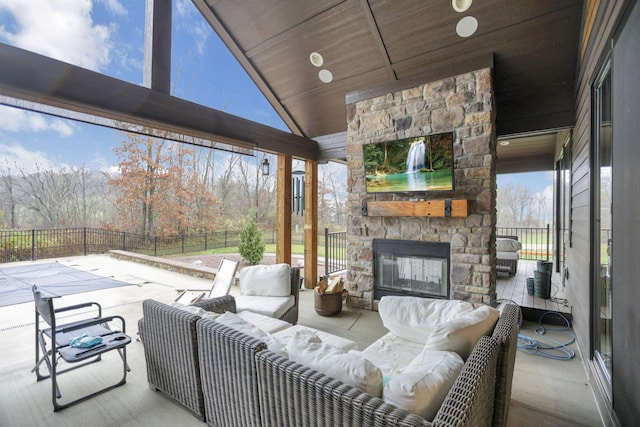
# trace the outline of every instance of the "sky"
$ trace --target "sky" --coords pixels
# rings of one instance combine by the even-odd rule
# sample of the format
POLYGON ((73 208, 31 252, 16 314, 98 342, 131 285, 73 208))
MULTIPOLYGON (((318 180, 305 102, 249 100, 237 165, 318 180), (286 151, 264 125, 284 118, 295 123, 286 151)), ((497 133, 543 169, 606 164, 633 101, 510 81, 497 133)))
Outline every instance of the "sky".
MULTIPOLYGON (((0 0, 0 42, 35 52, 142 86, 144 57, 143 46, 145 0, 0 0)), ((173 95, 283 130, 289 130, 194 6, 190 0, 175 0, 173 5, 171 90, 173 95)), ((34 170, 36 163, 44 168, 85 167, 97 170, 113 170, 118 161, 112 149, 122 141, 122 135, 115 130, 0 105, 0 161, 15 165, 26 171, 34 170)))

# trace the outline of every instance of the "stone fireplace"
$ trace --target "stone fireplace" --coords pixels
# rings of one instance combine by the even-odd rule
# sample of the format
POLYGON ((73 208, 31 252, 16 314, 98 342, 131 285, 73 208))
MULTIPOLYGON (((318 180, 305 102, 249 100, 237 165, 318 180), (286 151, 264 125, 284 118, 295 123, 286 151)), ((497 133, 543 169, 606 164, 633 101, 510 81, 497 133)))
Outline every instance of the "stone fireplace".
POLYGON ((394 294, 424 294, 433 297, 489 303, 495 300, 495 200, 496 192, 495 155, 495 120, 493 103, 492 68, 488 67, 348 104, 347 161, 348 165, 349 219, 347 231, 347 268, 346 287, 349 292, 348 306, 376 310, 379 299, 387 292, 394 294), (454 190, 417 193, 367 193, 363 160, 363 144, 448 132, 454 133, 454 190), (402 201, 415 202, 444 199, 465 199, 468 204, 468 213, 463 217, 448 217, 444 215, 421 216, 398 214, 373 215, 367 212, 366 203, 402 201), (445 253, 446 267, 430 255, 418 257, 417 243, 431 243, 445 253), (385 241, 400 241, 399 246, 378 258, 380 251, 376 244, 385 241), (376 263, 386 264, 391 269, 376 272, 376 263))

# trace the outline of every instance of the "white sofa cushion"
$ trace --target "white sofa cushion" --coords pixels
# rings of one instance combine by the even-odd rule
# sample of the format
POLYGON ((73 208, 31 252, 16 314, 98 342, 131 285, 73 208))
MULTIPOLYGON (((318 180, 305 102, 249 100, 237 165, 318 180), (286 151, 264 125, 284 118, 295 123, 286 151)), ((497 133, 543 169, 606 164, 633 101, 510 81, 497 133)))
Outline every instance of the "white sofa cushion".
POLYGON ((385 385, 383 391, 383 400, 409 412, 419 415, 430 421, 432 421, 450 389, 461 371, 464 363, 457 353, 441 351, 424 351, 418 355, 400 375, 392 377, 385 385))
POLYGON ((428 338, 424 348, 426 350, 434 350, 451 351, 455 352, 466 361, 477 342, 481 336, 489 334, 495 325, 499 317, 499 310, 486 305, 480 307, 459 317, 440 324, 433 330, 428 338))
POLYGON ((417 343, 400 338, 390 332, 368 346, 364 351, 355 353, 361 354, 382 370, 383 380, 399 374, 410 364, 413 359, 423 351, 424 344, 417 343))
POLYGON ((515 252, 521 249, 521 243, 515 239, 503 238, 496 238, 496 251, 501 252, 515 252))
POLYGON ((284 297, 291 295, 291 267, 287 264, 276 264, 272 265, 263 265, 249 266, 242 269, 239 274, 239 284, 241 295, 265 296, 284 297))
POLYGON ((383 296, 379 303, 379 314, 384 326, 395 335, 401 338, 421 344, 425 344, 433 329, 442 323, 460 316, 475 309, 473 304, 458 300, 445 300, 404 296, 383 296))
POLYGON ((291 340, 297 331, 304 330, 308 331, 314 334, 324 343, 345 352, 358 349, 357 343, 351 340, 345 338, 330 334, 329 333, 305 326, 299 325, 295 325, 274 334, 274 337, 286 346, 291 340))
POLYGON ((312 331, 301 329, 296 331, 286 347, 290 359, 301 364, 363 391, 375 397, 382 397, 382 372, 368 360, 356 354, 346 353, 321 341, 312 331))
POLYGON ((237 312, 248 310, 271 317, 278 318, 285 314, 285 312, 295 305, 295 297, 291 295, 284 297, 273 297, 261 296, 244 295, 235 297, 236 307, 237 312))
POLYGON ((215 319, 215 321, 245 334, 253 338, 259 339, 267 345, 268 349, 276 353, 286 356, 286 351, 283 345, 278 341, 272 335, 265 332, 236 314, 231 312, 226 312, 215 319))
POLYGON ((240 317, 249 322, 263 331, 270 334, 274 334, 275 333, 291 327, 292 325, 285 321, 258 313, 246 310, 244 311, 240 311, 236 313, 240 317))

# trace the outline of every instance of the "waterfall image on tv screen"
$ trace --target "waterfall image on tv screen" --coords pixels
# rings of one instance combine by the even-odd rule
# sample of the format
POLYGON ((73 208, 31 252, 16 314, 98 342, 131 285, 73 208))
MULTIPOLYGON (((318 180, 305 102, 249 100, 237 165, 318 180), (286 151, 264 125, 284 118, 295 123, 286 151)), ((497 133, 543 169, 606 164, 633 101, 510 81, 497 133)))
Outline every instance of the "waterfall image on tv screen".
POLYGON ((366 144, 363 147, 366 182, 366 191, 371 193, 388 192, 403 192, 448 191, 453 190, 453 133, 447 133, 410 138, 386 142, 366 144))

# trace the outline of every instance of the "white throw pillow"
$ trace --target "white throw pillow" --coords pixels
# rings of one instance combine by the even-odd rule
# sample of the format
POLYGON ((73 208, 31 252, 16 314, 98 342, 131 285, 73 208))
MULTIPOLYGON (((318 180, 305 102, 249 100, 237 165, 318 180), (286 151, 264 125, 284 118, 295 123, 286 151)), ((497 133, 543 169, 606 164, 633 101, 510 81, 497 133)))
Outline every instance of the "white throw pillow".
POLYGON ((287 352, 290 359, 301 364, 363 391, 375 397, 382 397, 382 374, 379 368, 363 357, 357 354, 346 353, 321 341, 313 331, 302 329, 295 332, 287 346, 287 352))
POLYGON ((174 301, 169 304, 170 306, 199 316, 202 317, 207 311, 200 307, 187 305, 177 302, 174 301))
POLYGON ((262 341, 266 344, 268 349, 276 353, 286 356, 286 351, 283 345, 279 342, 270 334, 263 331, 249 322, 232 312, 225 312, 225 313, 217 317, 215 321, 245 334, 251 337, 262 341))
POLYGON ((411 413, 419 415, 428 420, 432 421, 450 389, 458 376, 464 364, 461 358, 456 353, 440 351, 424 351, 415 358, 400 375, 392 377, 385 385, 383 391, 383 400, 399 408, 411 413))
POLYGON ((239 272, 239 282, 240 290, 242 295, 262 296, 278 296, 283 297, 291 295, 291 267, 287 264, 276 264, 274 265, 261 265, 245 267, 239 272))
POLYGON ((422 344, 426 342, 433 329, 443 322, 453 319, 473 310, 473 304, 458 300, 445 300, 403 296, 384 296, 380 301, 378 311, 384 326, 393 334, 404 339, 422 344))
POLYGON ((499 310, 486 305, 484 305, 460 317, 442 324, 433 330, 426 343, 424 349, 429 350, 453 351, 460 355, 465 362, 481 336, 489 334, 495 326, 500 314, 499 310))

